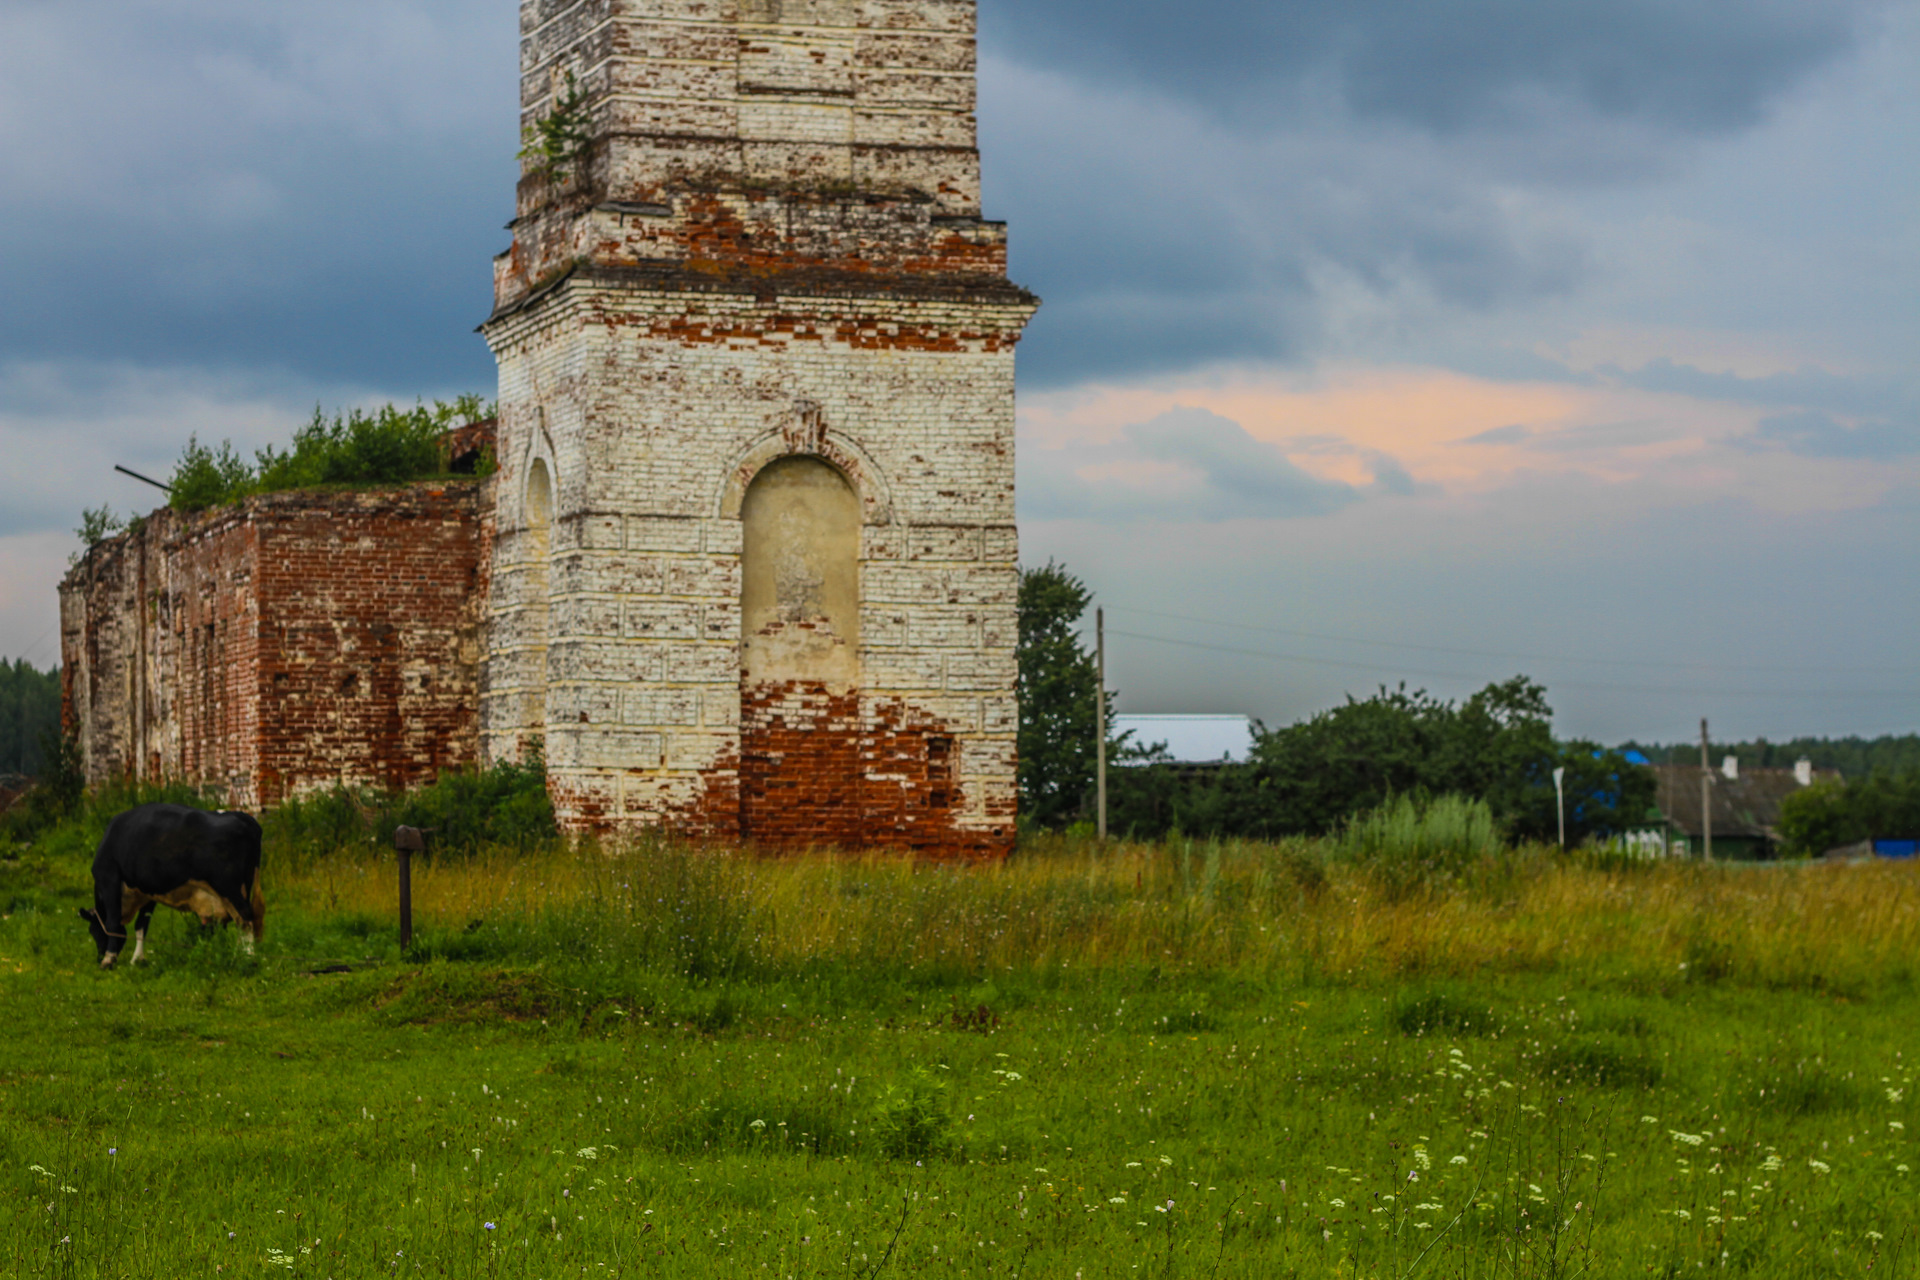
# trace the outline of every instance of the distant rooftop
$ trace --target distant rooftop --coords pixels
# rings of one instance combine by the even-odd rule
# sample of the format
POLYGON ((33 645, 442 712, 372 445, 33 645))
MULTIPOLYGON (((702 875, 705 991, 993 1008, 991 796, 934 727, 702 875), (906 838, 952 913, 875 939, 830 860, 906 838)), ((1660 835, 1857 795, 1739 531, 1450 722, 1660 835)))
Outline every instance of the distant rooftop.
POLYGON ((1184 764, 1244 763, 1253 743, 1252 721, 1248 716, 1235 714, 1121 714, 1112 719, 1115 734, 1132 731, 1131 744, 1140 748, 1165 743, 1165 751, 1157 759, 1184 764))

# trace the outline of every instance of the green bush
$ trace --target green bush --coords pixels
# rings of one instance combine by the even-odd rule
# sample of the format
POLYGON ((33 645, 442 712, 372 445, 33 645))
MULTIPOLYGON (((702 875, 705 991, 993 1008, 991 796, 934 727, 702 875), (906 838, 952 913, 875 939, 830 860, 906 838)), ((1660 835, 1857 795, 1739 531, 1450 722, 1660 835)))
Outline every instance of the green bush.
POLYGON ((195 436, 191 436, 170 478, 171 493, 169 505, 178 510, 195 511, 223 503, 237 501, 256 488, 253 470, 233 449, 230 441, 222 441, 217 450, 202 446, 195 436))
POLYGON ((1857 782, 1818 781, 1789 795, 1782 801, 1777 827, 1788 856, 1818 857, 1827 850, 1875 838, 1913 838, 1920 835, 1920 768, 1897 774, 1878 774, 1857 782))
POLYGON ((295 431, 291 448, 284 451, 269 446, 257 452, 250 465, 225 441, 213 450, 191 438, 173 472, 171 506, 189 512, 240 500, 252 494, 331 485, 395 484, 449 473, 449 461, 441 439, 451 428, 489 416, 490 409, 475 395, 402 410, 390 404, 370 413, 355 409, 328 420, 317 407, 311 422, 295 431))
POLYGON ((1336 841, 1337 855, 1361 868, 1391 895, 1400 895, 1456 879, 1476 861, 1497 854, 1504 846, 1487 802, 1451 794, 1429 800, 1406 795, 1351 819, 1336 841))
POLYGON ((426 829, 429 856, 471 856, 485 843, 524 853, 559 836, 547 790, 544 761, 537 752, 522 762, 502 762, 485 769, 453 769, 426 787, 400 794, 345 786, 292 798, 263 816, 266 846, 272 858, 304 861, 367 844, 391 847, 394 828, 403 825, 426 829))

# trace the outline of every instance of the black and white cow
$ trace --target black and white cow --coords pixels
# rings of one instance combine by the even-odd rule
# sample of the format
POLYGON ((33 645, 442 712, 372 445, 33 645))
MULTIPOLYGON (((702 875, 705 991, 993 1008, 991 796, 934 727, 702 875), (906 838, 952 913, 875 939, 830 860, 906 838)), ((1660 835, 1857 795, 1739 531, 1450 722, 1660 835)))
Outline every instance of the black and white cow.
POLYGON ((242 940, 249 950, 262 933, 264 910, 259 884, 262 828, 251 815, 241 812, 213 813, 168 803, 149 803, 120 814, 110 824, 94 859, 95 906, 79 913, 88 922, 103 968, 112 966, 125 943, 127 924, 135 923, 136 943, 132 963, 142 959, 145 932, 156 903, 195 914, 205 926, 231 919, 247 929, 242 940))

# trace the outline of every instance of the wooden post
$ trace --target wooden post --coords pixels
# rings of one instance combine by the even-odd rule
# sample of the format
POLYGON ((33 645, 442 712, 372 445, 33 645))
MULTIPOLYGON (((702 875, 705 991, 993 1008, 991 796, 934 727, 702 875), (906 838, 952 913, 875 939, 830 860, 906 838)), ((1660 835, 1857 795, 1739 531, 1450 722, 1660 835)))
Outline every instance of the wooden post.
POLYGON ((403 952, 410 948, 412 939, 412 926, 410 860, 411 854, 426 850, 423 830, 407 826, 398 826, 394 835, 398 864, 398 896, 400 947, 403 952))
POLYGON ((1703 859, 1710 862, 1713 858, 1712 843, 1711 793, 1713 783, 1712 770, 1709 757, 1709 738, 1708 721, 1704 716, 1701 721, 1701 759, 1702 765, 1701 788, 1702 810, 1703 859))
POLYGON ((1106 722, 1104 644, 1104 609, 1096 607, 1096 653, 1097 667, 1096 730, 1097 779, 1096 788, 1096 823, 1097 837, 1103 844, 1107 836, 1106 722))

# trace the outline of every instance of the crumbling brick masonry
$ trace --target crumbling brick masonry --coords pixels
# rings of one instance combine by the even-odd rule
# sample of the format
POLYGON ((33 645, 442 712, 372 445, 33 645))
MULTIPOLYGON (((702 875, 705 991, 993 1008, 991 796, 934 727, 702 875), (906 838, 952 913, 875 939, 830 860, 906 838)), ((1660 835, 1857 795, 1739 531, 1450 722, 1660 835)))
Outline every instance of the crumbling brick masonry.
POLYGON ((1005 227, 980 218, 973 0, 525 0, 522 6, 522 119, 530 128, 578 91, 585 152, 523 173, 512 247, 496 261, 496 311, 483 329, 500 365, 500 476, 483 751, 505 757, 542 737, 562 821, 581 826, 672 826, 772 847, 889 845, 938 856, 1000 854, 1011 846, 1015 808, 1014 348, 1037 300, 1005 279, 1005 227))
POLYGON ((230 805, 253 808, 334 783, 398 788, 430 782, 442 769, 477 761, 481 603, 485 596, 491 499, 487 482, 456 481, 379 492, 281 492, 197 515, 158 510, 133 530, 97 545, 70 571, 61 587, 62 670, 67 727, 79 737, 88 778, 96 784, 121 777, 183 780, 219 788, 230 805))

